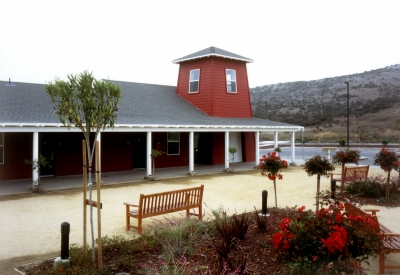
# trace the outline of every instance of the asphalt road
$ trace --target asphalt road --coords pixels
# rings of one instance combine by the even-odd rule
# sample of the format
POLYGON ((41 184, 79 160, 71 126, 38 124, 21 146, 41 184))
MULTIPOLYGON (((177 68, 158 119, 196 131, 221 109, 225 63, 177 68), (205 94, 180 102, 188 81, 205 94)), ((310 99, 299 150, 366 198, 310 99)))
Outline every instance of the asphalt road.
MULTIPOLYGON (((316 155, 327 156, 328 158, 327 152, 323 152, 321 147, 297 147, 296 145, 295 152, 295 160, 306 160, 316 155)), ((373 165, 374 159, 377 154, 381 148, 372 148, 363 147, 359 148, 353 148, 360 151, 360 155, 362 159, 359 161, 359 165, 373 165)), ((281 147, 281 151, 280 156, 285 159, 290 159, 291 155, 291 147, 281 147)), ((269 149, 260 149, 260 156, 268 153, 273 151, 270 147, 269 149)), ((399 151, 399 149, 393 149, 391 150, 399 151)), ((331 155, 335 154, 331 150, 331 155)))

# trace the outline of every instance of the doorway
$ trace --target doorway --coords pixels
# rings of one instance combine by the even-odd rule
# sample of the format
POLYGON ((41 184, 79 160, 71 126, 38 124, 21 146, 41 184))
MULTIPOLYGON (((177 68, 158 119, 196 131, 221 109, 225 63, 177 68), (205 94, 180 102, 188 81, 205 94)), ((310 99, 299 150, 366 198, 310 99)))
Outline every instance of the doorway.
POLYGON ((146 168, 146 162, 147 158, 146 154, 147 134, 145 133, 134 133, 132 137, 132 147, 133 153, 132 151, 133 162, 132 160, 133 165, 132 169, 139 169, 146 168))
POLYGON ((212 165, 213 140, 213 133, 205 132, 198 132, 194 133, 194 164, 203 165, 212 165))

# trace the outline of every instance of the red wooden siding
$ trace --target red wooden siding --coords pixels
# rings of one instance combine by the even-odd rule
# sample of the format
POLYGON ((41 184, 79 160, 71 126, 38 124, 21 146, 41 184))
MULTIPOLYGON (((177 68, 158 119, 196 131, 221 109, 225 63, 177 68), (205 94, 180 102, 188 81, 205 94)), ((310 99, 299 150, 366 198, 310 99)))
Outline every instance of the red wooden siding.
POLYGON ((167 132, 161 132, 159 133, 152 133, 152 149, 157 149, 166 153, 156 158, 155 159, 155 167, 158 168, 174 167, 187 166, 189 165, 189 133, 183 132, 180 133, 180 155, 167 155, 167 132))
POLYGON ((246 63, 229 59, 217 57, 208 57, 180 63, 178 80, 177 93, 186 100, 209 115, 220 117, 252 117, 251 105, 248 82, 246 63), (200 69, 200 78, 199 93, 189 94, 189 75, 191 69, 200 69), (228 93, 226 86, 226 69, 231 69, 236 70, 236 77, 237 93, 228 93))
POLYGON ((212 111, 212 89, 213 91, 212 82, 212 60, 209 58, 205 58, 192 61, 184 62, 180 64, 178 80, 177 93, 186 100, 207 114, 211 115, 212 111), (195 93, 189 94, 189 80, 190 70, 194 69, 200 69, 199 88, 199 92, 195 93))
POLYGON ((128 170, 132 170, 133 166, 132 161, 133 163, 132 133, 102 133, 101 140, 101 166, 102 172, 124 171, 128 170))
MULTIPOLYGON (((84 135, 81 133, 56 133, 57 142, 55 150, 55 167, 56 165, 55 175, 58 176, 71 175, 82 174, 83 169, 82 146, 82 140, 84 140, 84 135)), ((94 166, 95 163, 93 161, 93 168, 94 166)), ((95 159, 95 156, 92 158, 95 159)))
POLYGON ((224 154, 225 148, 225 133, 223 132, 218 132, 213 134, 213 160, 212 164, 215 165, 217 165, 224 164, 225 158, 225 152, 224 154))
POLYGON ((251 162, 255 161, 255 152, 256 154, 255 147, 255 140, 254 133, 252 132, 243 132, 242 135, 242 158, 243 162, 251 162))
POLYGON ((0 164, 0 180, 8 180, 21 179, 32 178, 32 166, 30 165, 24 164, 24 159, 30 160, 32 159, 33 133, 4 133, 4 164, 0 164))

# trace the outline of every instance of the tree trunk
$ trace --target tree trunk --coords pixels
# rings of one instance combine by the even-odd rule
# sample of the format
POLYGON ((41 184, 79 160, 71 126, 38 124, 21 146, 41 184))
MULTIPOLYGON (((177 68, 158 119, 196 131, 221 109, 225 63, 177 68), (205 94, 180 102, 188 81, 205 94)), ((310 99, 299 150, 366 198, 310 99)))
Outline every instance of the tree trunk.
POLYGON ((388 173, 386 185, 386 203, 390 202, 389 201, 389 194, 390 178, 390 171, 389 169, 388 173))
POLYGON ((341 179, 341 195, 343 194, 344 188, 344 182, 345 178, 344 171, 345 163, 342 163, 341 179))
POLYGON ((317 186, 316 201, 316 214, 319 210, 319 201, 320 185, 320 174, 318 174, 317 179, 317 186))
POLYGON ((153 170, 152 168, 153 171, 152 172, 153 180, 155 176, 155 159, 153 156, 152 160, 152 164, 153 168, 152 166, 153 170))
POLYGON ((90 223, 91 229, 92 249, 92 261, 95 262, 95 250, 94 243, 95 245, 94 238, 93 217, 92 195, 92 168, 91 170, 92 164, 92 155, 89 137, 85 139, 87 139, 88 163, 88 177, 89 193, 90 213, 90 223))
POLYGON ((277 200, 276 185, 276 179, 273 180, 274 186, 275 200, 275 205, 277 209, 277 200))

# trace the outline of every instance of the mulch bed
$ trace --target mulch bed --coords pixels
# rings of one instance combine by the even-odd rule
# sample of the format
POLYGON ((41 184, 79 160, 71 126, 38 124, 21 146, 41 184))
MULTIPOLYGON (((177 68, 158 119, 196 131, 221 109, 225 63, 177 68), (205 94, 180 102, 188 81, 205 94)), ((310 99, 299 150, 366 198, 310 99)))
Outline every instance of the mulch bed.
MULTIPOLYGON (((279 224, 282 219, 288 216, 290 209, 278 209, 272 208, 267 211, 270 215, 268 229, 261 234, 256 226, 251 227, 247 233, 246 238, 242 241, 238 241, 230 255, 234 266, 238 267, 241 261, 246 260, 246 274, 278 274, 285 275, 290 274, 287 269, 275 260, 275 251, 273 247, 271 239, 273 233, 279 230, 279 224)), ((155 269, 159 268, 161 260, 160 255, 160 249, 157 250, 139 249, 136 254, 129 258, 130 267, 121 261, 121 255, 117 247, 108 247, 103 250, 103 264, 108 267, 110 274, 116 274, 120 272, 126 272, 130 274, 147 274, 143 267, 155 269)), ((192 274, 230 274, 221 272, 222 267, 218 259, 218 255, 211 239, 206 235, 193 246, 194 252, 185 259, 185 268, 192 274)), ((53 261, 50 260, 44 263, 28 265, 18 268, 24 271, 26 275, 35 274, 41 274, 53 268, 53 261)), ((396 207, 400 206, 400 202, 396 202, 386 203, 384 199, 376 199, 361 197, 354 197, 350 200, 362 205, 368 204, 392 207, 396 207)), ((352 274, 359 275, 368 273, 362 270, 354 270, 352 274)), ((131 245, 135 246, 135 240, 133 240, 131 245)), ((247 215, 254 215, 254 213, 247 213, 247 215)), ((230 271, 229 266, 226 270, 230 271)))

